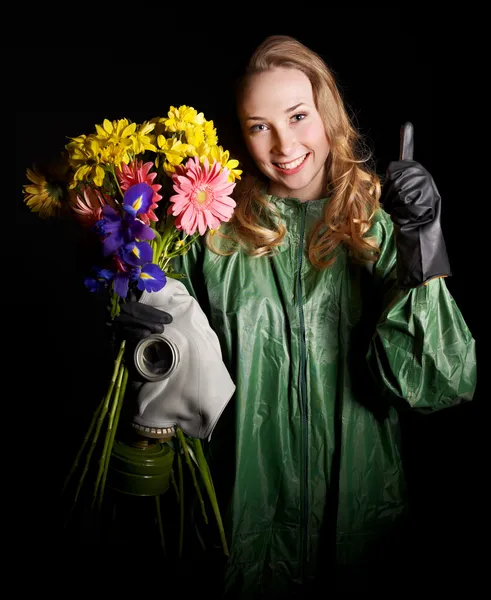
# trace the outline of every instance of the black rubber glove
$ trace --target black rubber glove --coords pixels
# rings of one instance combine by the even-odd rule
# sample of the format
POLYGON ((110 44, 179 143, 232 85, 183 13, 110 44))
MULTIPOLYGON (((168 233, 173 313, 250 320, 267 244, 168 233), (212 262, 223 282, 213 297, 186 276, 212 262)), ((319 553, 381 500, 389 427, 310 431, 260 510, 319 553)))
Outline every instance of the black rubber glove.
MULTIPOLYGON (((135 364, 135 351, 139 342, 150 335, 156 333, 163 333, 165 325, 171 323, 173 320, 172 316, 166 312, 140 302, 137 300, 135 295, 130 295, 128 300, 124 303, 120 305, 120 313, 111 323, 113 338, 113 342, 118 346, 124 339, 126 342, 126 348, 125 353, 128 358, 128 365, 131 381, 143 383, 147 380, 139 371, 135 364)), ((168 358, 169 365, 167 367, 160 365, 165 372, 172 361, 168 358)), ((159 363, 163 362, 162 357, 158 356, 159 363)))
MULTIPOLYGON (((432 177, 422 165, 412 159, 412 131, 410 131, 411 140, 401 141, 401 155, 403 159, 389 163, 386 182, 383 187, 380 201, 394 223, 397 252, 397 277, 399 285, 403 288, 412 288, 420 286, 433 278, 452 275, 440 222, 441 206, 441 198, 432 177)), ((408 135, 407 130, 401 134, 408 135)))
POLYGON ((137 301, 129 301, 120 305, 120 313, 113 321, 113 326, 116 336, 120 339, 126 339, 133 343, 137 342, 153 333, 163 333, 164 329, 164 325, 171 323, 173 319, 169 313, 137 301))

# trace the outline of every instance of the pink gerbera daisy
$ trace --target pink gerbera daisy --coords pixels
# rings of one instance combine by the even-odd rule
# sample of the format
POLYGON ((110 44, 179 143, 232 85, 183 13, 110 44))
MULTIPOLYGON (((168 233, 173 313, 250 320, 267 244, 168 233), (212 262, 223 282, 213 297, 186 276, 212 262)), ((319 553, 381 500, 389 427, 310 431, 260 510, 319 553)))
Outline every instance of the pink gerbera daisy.
POLYGON ((115 207, 115 203, 113 199, 92 188, 81 186, 81 191, 82 195, 73 190, 70 192, 71 206, 76 215, 76 218, 85 226, 90 227, 102 218, 102 208, 107 205, 115 207))
POLYGON ((200 164, 199 159, 195 157, 187 162, 185 166, 176 166, 176 171, 172 176, 174 183, 173 188, 177 193, 168 199, 174 204, 169 207, 169 212, 177 217, 174 223, 178 229, 184 230, 186 234, 193 235, 197 228, 201 236, 205 234, 206 228, 217 229, 221 222, 230 220, 237 203, 228 195, 233 191, 235 184, 228 181, 229 170, 216 161, 210 168, 208 160, 204 160, 204 165, 200 164))
POLYGON ((162 187, 160 184, 152 184, 157 174, 156 172, 150 173, 150 169, 154 166, 152 162, 143 163, 143 161, 138 161, 134 160, 129 164, 122 163, 121 169, 116 167, 116 173, 123 193, 130 187, 138 183, 146 183, 154 190, 154 194, 152 198, 152 203, 147 212, 143 214, 139 214, 138 218, 146 224, 149 225, 150 220, 155 221, 159 220, 153 211, 159 205, 157 204, 163 197, 157 193, 162 187))

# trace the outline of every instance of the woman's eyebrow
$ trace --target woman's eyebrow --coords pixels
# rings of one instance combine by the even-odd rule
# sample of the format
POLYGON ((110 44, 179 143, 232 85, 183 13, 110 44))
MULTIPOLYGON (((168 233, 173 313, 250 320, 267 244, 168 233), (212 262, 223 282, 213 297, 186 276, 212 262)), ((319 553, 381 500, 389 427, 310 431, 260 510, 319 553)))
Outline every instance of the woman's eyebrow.
MULTIPOLYGON (((294 111, 305 103, 301 102, 291 107, 286 109, 284 112, 287 114, 294 111)), ((256 120, 261 121, 268 120, 264 117, 256 116, 251 116, 246 118, 247 121, 252 120, 256 120)))

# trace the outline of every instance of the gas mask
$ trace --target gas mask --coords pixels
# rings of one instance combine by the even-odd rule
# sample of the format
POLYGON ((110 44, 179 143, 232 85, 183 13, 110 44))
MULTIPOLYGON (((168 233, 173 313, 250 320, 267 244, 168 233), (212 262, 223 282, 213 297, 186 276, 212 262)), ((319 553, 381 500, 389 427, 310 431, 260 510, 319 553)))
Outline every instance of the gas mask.
POLYGON ((224 365, 217 335, 211 328, 203 311, 181 282, 169 277, 162 291, 149 293, 144 292, 139 301, 172 314, 173 322, 166 325, 163 333, 151 335, 139 342, 134 353, 135 366, 145 383, 134 383, 137 410, 133 417, 133 426, 140 435, 152 438, 161 438, 175 431, 176 426, 189 436, 202 439, 210 438, 219 418, 235 391, 236 387, 224 365))

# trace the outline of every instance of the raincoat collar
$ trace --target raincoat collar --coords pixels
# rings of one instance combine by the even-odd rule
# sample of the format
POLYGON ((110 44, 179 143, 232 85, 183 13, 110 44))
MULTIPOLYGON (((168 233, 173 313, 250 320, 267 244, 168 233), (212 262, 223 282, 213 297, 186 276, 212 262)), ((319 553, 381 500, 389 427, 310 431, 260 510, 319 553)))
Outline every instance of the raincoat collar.
POLYGON ((307 243, 308 234, 316 222, 323 217, 323 210, 328 198, 326 197, 316 200, 306 201, 302 201, 297 198, 291 197, 284 198, 267 194, 265 194, 266 199, 272 203, 279 211, 280 215, 273 215, 272 220, 279 221, 286 226, 286 235, 282 244, 276 247, 276 252, 281 253, 289 248, 297 245, 301 227, 301 214, 304 206, 306 222, 303 223, 306 228, 304 235, 304 244, 307 243))
POLYGON ((314 207, 322 206, 329 198, 325 197, 315 200, 306 201, 302 201, 297 198, 291 197, 281 198, 283 197, 274 196, 269 194, 265 194, 266 199, 274 204, 281 210, 282 206, 287 207, 295 208, 299 208, 304 205, 306 205, 309 207, 314 207))

